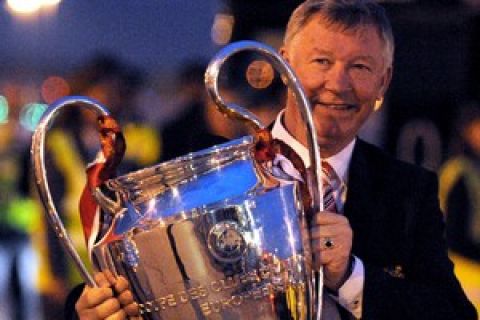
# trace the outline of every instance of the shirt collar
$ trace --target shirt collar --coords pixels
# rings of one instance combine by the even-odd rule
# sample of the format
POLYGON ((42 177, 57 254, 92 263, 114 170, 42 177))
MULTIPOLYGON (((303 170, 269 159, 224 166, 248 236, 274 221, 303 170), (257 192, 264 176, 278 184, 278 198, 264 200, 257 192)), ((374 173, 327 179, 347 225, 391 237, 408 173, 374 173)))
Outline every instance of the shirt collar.
MULTIPOLYGON (((283 125, 282 120, 285 110, 282 110, 278 115, 274 123, 272 130, 272 137, 281 140, 291 147, 302 159, 306 167, 310 167, 310 158, 308 149, 292 136, 283 125)), ((347 178, 348 170, 356 141, 356 137, 342 150, 329 158, 323 159, 329 163, 344 183, 347 178)))

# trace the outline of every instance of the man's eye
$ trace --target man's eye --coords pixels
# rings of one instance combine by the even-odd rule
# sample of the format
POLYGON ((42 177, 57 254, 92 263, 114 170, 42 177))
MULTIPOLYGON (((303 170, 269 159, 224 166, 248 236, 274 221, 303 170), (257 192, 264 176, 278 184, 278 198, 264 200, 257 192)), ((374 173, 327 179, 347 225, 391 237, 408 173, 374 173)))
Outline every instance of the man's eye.
POLYGON ((372 70, 370 66, 363 64, 355 64, 354 63, 353 68, 364 71, 370 71, 372 70))
POLYGON ((316 61, 315 62, 321 65, 330 65, 330 60, 325 58, 318 58, 314 60, 316 61))

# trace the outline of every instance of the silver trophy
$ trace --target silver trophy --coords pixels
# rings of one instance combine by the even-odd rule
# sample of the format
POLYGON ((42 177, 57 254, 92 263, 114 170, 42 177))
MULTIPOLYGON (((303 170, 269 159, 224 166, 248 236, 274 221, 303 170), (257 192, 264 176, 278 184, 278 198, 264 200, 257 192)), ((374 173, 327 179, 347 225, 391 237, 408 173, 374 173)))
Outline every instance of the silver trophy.
MULTIPOLYGON (((149 319, 314 319, 318 314, 319 288, 322 277, 313 277, 306 216, 300 193, 299 181, 276 176, 271 163, 260 163, 254 153, 256 138, 249 136, 121 176, 108 179, 92 190, 91 195, 100 209, 103 234, 99 233, 89 247, 94 268, 127 277, 143 318, 149 319)), ((220 96, 217 83, 219 72, 224 62, 232 55, 241 51, 253 51, 262 54, 286 80, 287 85, 296 97, 305 125, 314 174, 306 180, 313 210, 321 208, 320 157, 309 104, 299 82, 286 62, 272 48, 256 42, 242 41, 227 46, 213 58, 206 71, 205 80, 208 91, 220 111, 243 121, 259 131, 265 128, 254 115, 234 104, 226 104, 220 96)), ((76 251, 59 217, 49 191, 44 161, 46 131, 55 117, 65 107, 74 105, 86 107, 101 116, 109 116, 107 109, 94 100, 83 97, 67 97, 49 107, 43 116, 33 136, 31 153, 37 186, 51 225, 88 285, 96 285, 76 251)))

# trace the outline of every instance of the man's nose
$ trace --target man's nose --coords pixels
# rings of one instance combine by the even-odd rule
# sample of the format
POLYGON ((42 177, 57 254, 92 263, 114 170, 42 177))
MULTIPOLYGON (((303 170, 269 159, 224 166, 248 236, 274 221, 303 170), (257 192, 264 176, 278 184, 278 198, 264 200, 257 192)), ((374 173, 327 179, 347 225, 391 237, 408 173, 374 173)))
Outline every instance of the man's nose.
POLYGON ((341 65, 333 65, 328 71, 325 78, 325 89, 336 93, 340 93, 352 90, 352 85, 350 77, 345 67, 341 65))

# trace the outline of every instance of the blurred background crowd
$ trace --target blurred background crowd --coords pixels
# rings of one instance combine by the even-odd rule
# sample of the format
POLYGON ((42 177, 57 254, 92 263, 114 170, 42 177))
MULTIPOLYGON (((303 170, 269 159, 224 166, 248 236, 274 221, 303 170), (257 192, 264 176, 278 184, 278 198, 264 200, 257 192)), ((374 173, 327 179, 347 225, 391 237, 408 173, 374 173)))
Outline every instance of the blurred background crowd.
MULTIPOLYGON (((237 40, 254 39, 278 48, 281 44, 284 26, 291 11, 300 0, 212 0, 204 1, 170 0, 165 1, 89 0, 5 0, 0 2, 0 137, 0 319, 60 319, 65 295, 81 279, 66 257, 47 223, 32 183, 29 149, 33 130, 46 107, 63 96, 84 95, 96 99, 106 106, 122 125, 127 140, 127 153, 121 169, 123 173, 217 144, 219 135, 232 139, 249 133, 242 125, 226 119, 216 111, 204 88, 203 77, 209 59, 224 45, 237 40)), ((480 0, 382 0, 393 23, 396 43, 393 81, 383 106, 361 132, 364 138, 402 159, 428 168, 439 173, 440 181, 439 197, 445 213, 447 239, 455 270, 471 300, 480 308, 480 46, 480 0)), ((78 216, 78 199, 85 183, 84 169, 98 151, 98 137, 91 113, 73 108, 62 114, 49 132, 47 142, 47 169, 53 197, 72 238, 81 254, 84 243, 78 216)), ((280 76, 266 82, 261 76, 265 70, 257 57, 248 55, 234 60, 221 77, 223 98, 251 109, 265 123, 270 123, 282 107, 284 92, 280 76)))

